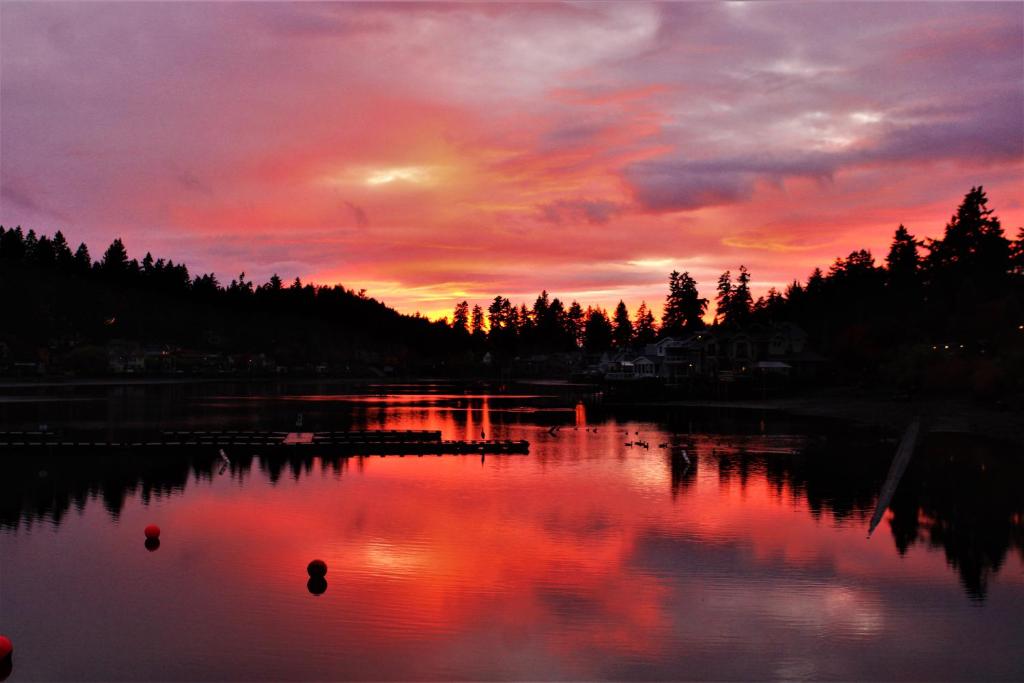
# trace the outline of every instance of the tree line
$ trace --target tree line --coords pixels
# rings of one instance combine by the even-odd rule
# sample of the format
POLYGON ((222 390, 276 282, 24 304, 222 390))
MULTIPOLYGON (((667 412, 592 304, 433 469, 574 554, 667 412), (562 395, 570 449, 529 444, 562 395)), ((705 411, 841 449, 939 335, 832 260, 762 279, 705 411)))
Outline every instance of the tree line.
MULTIPOLYGON (((591 354, 639 346, 705 329, 709 302, 689 272, 672 271, 659 316, 644 301, 632 316, 622 300, 611 311, 540 293, 531 306, 497 295, 486 308, 459 301, 449 319, 432 322, 421 316, 402 315, 360 291, 293 280, 287 284, 276 274, 259 286, 242 273, 225 285, 212 273, 192 275, 184 264, 146 254, 141 260, 130 258, 121 239, 115 239, 96 261, 84 243, 73 250, 60 230, 49 236, 0 227, 0 283, 6 314, 0 317, 0 351, 15 359, 57 354, 119 338, 238 352, 266 352, 287 364, 326 362, 341 364, 372 358, 411 367, 424 361, 433 369, 471 365, 488 351, 499 364, 522 354, 583 351, 591 354)), ((999 372, 1017 372, 1024 332, 1024 228, 1009 240, 980 186, 968 192, 938 238, 920 239, 900 224, 882 264, 867 249, 856 250, 784 288, 753 299, 750 272, 744 267, 722 273, 715 284, 713 330, 724 331, 788 322, 804 328, 812 346, 854 375, 902 362, 912 367, 887 371, 920 373, 925 349, 949 346, 1002 359, 999 372)))
POLYGON ((449 328, 417 315, 402 315, 373 298, 340 285, 326 286, 304 283, 297 277, 286 285, 277 274, 258 286, 243 273, 223 285, 214 273, 192 275, 185 264, 147 254, 141 260, 130 258, 121 238, 115 239, 96 261, 85 243, 72 250, 61 230, 49 236, 0 226, 0 286, 6 311, 0 318, 0 360, 49 360, 70 356, 69 368, 99 371, 103 361, 100 347, 115 339, 150 344, 167 344, 226 353, 271 354, 278 363, 289 366, 329 363, 345 369, 370 362, 414 368, 418 362, 432 363, 446 354, 455 339, 449 328))
MULTIPOLYGON (((999 371, 1022 373, 1020 353, 1024 336, 1024 227, 1019 229, 1015 240, 1008 239, 981 186, 972 187, 946 225, 941 237, 919 239, 902 224, 897 227, 884 260, 878 264, 870 250, 860 249, 835 260, 826 271, 816 268, 805 281, 793 280, 782 292, 773 287, 756 299, 752 296, 750 271, 744 266, 722 273, 715 284, 715 315, 710 328, 724 332, 755 326, 788 322, 801 326, 809 336, 812 347, 829 356, 851 375, 882 366, 904 363, 920 365, 924 359, 911 356, 938 349, 990 355, 1007 361, 999 371)), ((584 350, 592 353, 640 347, 666 337, 680 337, 710 327, 705 320, 709 304, 689 272, 672 271, 668 279, 668 290, 658 322, 645 301, 632 316, 621 299, 611 313, 600 307, 567 304, 543 291, 530 307, 497 295, 485 311, 464 301, 457 303, 449 325, 462 338, 481 348, 510 352, 584 350)))

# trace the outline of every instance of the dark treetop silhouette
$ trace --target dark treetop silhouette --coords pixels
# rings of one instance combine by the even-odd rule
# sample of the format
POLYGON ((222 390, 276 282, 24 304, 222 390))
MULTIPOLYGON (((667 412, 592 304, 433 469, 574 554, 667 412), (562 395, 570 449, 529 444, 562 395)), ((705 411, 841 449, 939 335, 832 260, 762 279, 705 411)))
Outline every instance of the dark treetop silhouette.
MULTIPOLYGON (((210 370, 216 363, 208 354, 230 354, 234 371, 253 371, 268 367, 325 368, 333 374, 366 374, 367 368, 393 367, 412 373, 478 374, 506 369, 518 356, 558 353, 576 357, 561 368, 565 374, 584 363, 582 355, 643 346, 659 338, 682 336, 704 329, 708 301, 689 272, 672 271, 659 325, 644 301, 633 320, 621 301, 611 317, 603 308, 565 303, 543 291, 530 307, 497 295, 485 311, 464 301, 456 304, 451 323, 400 314, 376 300, 343 287, 304 284, 297 278, 286 287, 277 275, 258 287, 242 274, 223 287, 212 273, 192 277, 185 265, 146 254, 141 262, 130 258, 118 238, 95 263, 83 243, 74 253, 59 230, 51 238, 0 227, 0 285, 6 311, 0 322, 0 369, 43 362, 51 369, 88 373, 107 370, 111 344, 147 345, 152 349, 178 349, 178 369, 210 370), (193 351, 190 369, 182 349, 193 351)), ((722 274, 717 283, 714 331, 733 331, 792 322, 807 332, 809 346, 832 361, 831 382, 860 381, 905 391, 971 390, 985 398, 1020 389, 1024 368, 1024 228, 1013 241, 1006 237, 980 186, 969 191, 939 238, 919 240, 900 224, 883 265, 877 265, 871 252, 860 249, 834 261, 826 273, 817 268, 804 283, 794 280, 782 293, 773 288, 755 301, 751 293, 752 276, 744 266, 722 274)), ((151 365, 159 369, 161 352, 154 351, 151 365)))

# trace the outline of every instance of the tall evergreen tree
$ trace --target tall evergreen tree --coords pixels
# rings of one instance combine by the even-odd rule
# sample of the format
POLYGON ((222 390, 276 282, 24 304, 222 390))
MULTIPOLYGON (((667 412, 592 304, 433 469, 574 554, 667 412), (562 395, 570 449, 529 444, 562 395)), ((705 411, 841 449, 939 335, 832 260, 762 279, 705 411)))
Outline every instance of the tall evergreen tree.
POLYGON ((927 245, 929 252, 926 262, 932 280, 942 285, 962 287, 967 280, 981 291, 1002 281, 1008 272, 1010 264, 1010 242, 1005 236, 999 220, 987 206, 987 197, 982 187, 978 186, 970 190, 946 226, 942 240, 930 240, 927 245))
POLYGON ((478 304, 473 306, 471 318, 471 333, 474 338, 480 338, 484 336, 485 319, 483 310, 478 304))
POLYGON ((464 334, 469 334, 470 312, 468 301, 464 300, 456 305, 453 314, 451 327, 458 332, 464 334))
POLYGON ((111 277, 119 277, 125 275, 128 270, 128 259, 127 252, 121 239, 116 237, 102 257, 101 264, 101 269, 104 274, 111 277))
POLYGON ((584 333, 585 314, 580 304, 574 300, 571 304, 566 314, 565 320, 566 332, 577 348, 583 345, 584 333))
POLYGON ((59 230, 55 232, 53 239, 53 246, 58 266, 67 270, 70 269, 74 261, 74 256, 70 249, 65 237, 62 232, 59 230))
POLYGON ((601 353, 611 348, 613 330, 607 314, 602 308, 587 308, 584 335, 584 348, 589 353, 601 353))
POLYGON ((16 228, 6 230, 0 237, 0 257, 12 261, 17 261, 24 258, 25 252, 24 238, 21 226, 14 227, 16 228))
POLYGON ((657 338, 654 315, 643 301, 637 311, 635 327, 635 340, 638 345, 645 345, 654 343, 657 338))
POLYGON ((725 323, 729 315, 731 307, 731 299, 733 291, 733 285, 730 271, 726 270, 719 277, 717 284, 716 311, 716 320, 721 323, 725 323))
POLYGON ((707 299, 700 297, 695 280, 686 272, 673 271, 669 277, 669 289, 662 315, 661 334, 665 336, 678 336, 689 330, 700 329, 704 327, 703 316, 706 310, 708 303, 707 299))
POLYGON ((83 242, 78 246, 74 256, 74 268, 79 274, 88 273, 91 269, 93 264, 87 245, 83 242))
POLYGON ((680 282, 681 274, 674 269, 669 276, 669 291, 666 297, 661 320, 661 331, 666 336, 673 336, 681 334, 685 327, 686 321, 686 315, 682 298, 682 290, 680 282))
POLYGON ((739 273, 736 280, 736 284, 730 296, 729 305, 729 310, 734 322, 739 325, 745 324, 749 318, 752 308, 752 295, 749 284, 750 282, 750 275, 745 265, 739 266, 739 273))
POLYGON ((619 348, 626 348, 632 343, 634 332, 627 308, 624 302, 621 299, 618 303, 614 312, 612 340, 614 345, 619 348))
POLYGON ((922 244, 913 237, 901 223, 896 231, 886 259, 887 279, 889 285, 894 288, 904 290, 910 287, 917 282, 920 263, 918 248, 922 244))

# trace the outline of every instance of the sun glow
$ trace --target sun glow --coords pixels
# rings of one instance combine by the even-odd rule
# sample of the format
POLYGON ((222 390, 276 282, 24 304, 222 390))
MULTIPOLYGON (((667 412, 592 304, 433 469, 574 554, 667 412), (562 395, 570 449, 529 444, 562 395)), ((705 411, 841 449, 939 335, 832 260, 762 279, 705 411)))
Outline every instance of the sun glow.
POLYGON ((426 184, 434 181, 434 175, 430 167, 418 166, 408 166, 377 169, 370 171, 365 178, 365 184, 372 186, 383 185, 398 182, 405 182, 415 184, 426 184))

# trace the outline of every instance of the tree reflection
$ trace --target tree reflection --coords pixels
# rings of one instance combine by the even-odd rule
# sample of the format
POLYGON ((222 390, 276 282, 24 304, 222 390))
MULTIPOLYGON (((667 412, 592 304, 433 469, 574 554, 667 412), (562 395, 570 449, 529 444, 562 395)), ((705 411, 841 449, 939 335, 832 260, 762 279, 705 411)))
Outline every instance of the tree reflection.
MULTIPOLYGON (((1024 499, 1016 485, 1024 474, 1024 463, 1016 455, 1001 454, 992 444, 933 435, 922 442, 890 505, 889 523, 895 548, 901 555, 917 544, 943 550, 949 566, 956 571, 969 597, 984 599, 991 579, 1003 566, 1009 553, 1018 552, 1024 560, 1024 499)), ((827 513, 837 524, 854 523, 867 525, 885 476, 893 446, 874 442, 870 446, 845 438, 814 438, 793 449, 757 450, 757 438, 695 436, 687 437, 688 462, 677 447, 663 454, 673 498, 686 496, 697 485, 698 477, 717 476, 720 487, 766 482, 771 496, 799 501, 815 519, 827 513)), ((106 456, 18 456, 6 458, 0 486, 0 529, 18 529, 40 523, 60 525, 71 508, 81 511, 91 502, 101 504, 113 520, 119 517, 127 501, 137 498, 146 505, 153 499, 182 493, 189 485, 214 479, 226 467, 218 455, 151 456, 126 454, 106 456)), ((315 472, 328 471, 339 477, 348 466, 350 459, 277 454, 232 456, 224 474, 240 483, 252 476, 253 465, 274 485, 286 476, 296 481, 315 472)))

